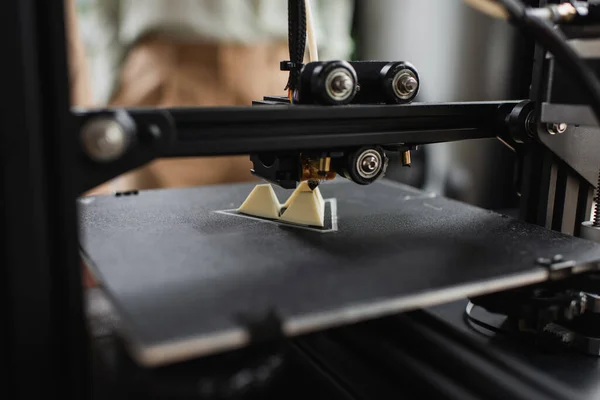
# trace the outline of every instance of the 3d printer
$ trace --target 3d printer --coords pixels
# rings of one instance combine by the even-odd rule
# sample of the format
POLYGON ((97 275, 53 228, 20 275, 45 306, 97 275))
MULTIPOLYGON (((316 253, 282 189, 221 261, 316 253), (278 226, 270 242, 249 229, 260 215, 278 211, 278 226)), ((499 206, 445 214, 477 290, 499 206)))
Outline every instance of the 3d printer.
MULTIPOLYGON (((389 371, 404 371, 424 392, 454 398, 570 398, 565 388, 522 370, 420 311, 316 336, 315 332, 409 311, 465 297, 487 309, 508 314, 522 331, 559 338, 553 342, 598 355, 598 272, 600 248, 597 241, 600 221, 588 222, 600 164, 597 120, 600 115, 600 85, 596 76, 598 5, 594 2, 569 1, 528 8, 513 0, 498 1, 513 23, 536 39, 530 99, 497 102, 410 104, 421 84, 416 68, 405 62, 315 62, 301 66, 300 49, 291 49, 291 59, 281 66, 291 71, 291 97, 267 97, 251 107, 232 108, 70 110, 66 92, 67 82, 62 5, 28 0, 5 3, 2 27, 11 102, 3 107, 2 127, 3 195, 3 286, 7 308, 2 358, 11 370, 5 385, 18 391, 17 397, 57 395, 80 399, 88 396, 92 376, 97 396, 134 395, 143 398, 234 398, 267 387, 289 353, 301 372, 328 379, 310 381, 334 398, 368 398, 368 387, 396 387, 373 371, 385 364, 389 371), (338 197, 340 232, 318 236, 246 221, 220 219, 224 201, 241 202, 249 187, 190 189, 75 200, 83 191, 157 157, 251 154, 255 174, 288 189, 305 180, 314 185, 339 174, 361 185, 332 183, 330 195, 338 197), (411 149, 422 144, 498 136, 519 151, 520 160, 520 221, 377 179, 385 172, 386 152, 399 152, 409 165, 411 149), (79 258, 95 270, 120 320, 106 325, 86 316, 79 258), (89 371, 108 354, 99 377, 89 371), (477 377, 473 380, 456 372, 452 362, 477 377), (106 345, 104 333, 109 324, 116 339, 106 345), (386 348, 393 336, 407 343, 386 348), (353 386, 359 376, 369 384, 353 386), (396 268, 399 258, 407 268, 396 268), (268 249, 273 256, 259 258, 268 249)), ((289 2, 300 11, 301 1, 289 2)), ((288 371, 283 382, 293 382, 288 371)))

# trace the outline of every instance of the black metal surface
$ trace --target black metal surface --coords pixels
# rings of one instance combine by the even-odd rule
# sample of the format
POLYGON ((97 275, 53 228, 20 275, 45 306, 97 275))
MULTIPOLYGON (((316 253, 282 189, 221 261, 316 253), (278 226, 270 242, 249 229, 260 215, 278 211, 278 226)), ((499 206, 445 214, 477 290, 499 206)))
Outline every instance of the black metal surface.
MULTIPOLYGON (((586 102, 581 99, 577 84, 573 80, 552 58, 538 56, 538 61, 542 66, 544 77, 540 82, 539 92, 541 94, 538 105, 539 121, 546 123, 568 123, 568 130, 561 134, 549 135, 543 123, 536 133, 538 140, 555 154, 576 172, 586 181, 591 186, 596 186, 597 172, 600 168, 600 132, 596 126, 595 118, 586 102)), ((587 60, 594 69, 598 69, 598 60, 587 60)))
MULTIPOLYGON (((574 105, 588 105, 588 101, 582 93, 576 81, 557 64, 556 64, 554 59, 550 59, 549 62, 551 66, 549 71, 548 98, 547 100, 551 103, 574 105)), ((597 76, 600 72, 600 59, 586 59, 586 62, 590 68, 594 71, 597 76)))
POLYGON ((505 398, 518 399, 574 399, 574 391, 548 379, 534 371, 527 369, 515 362, 514 358, 496 349, 488 347, 479 342, 472 341, 462 335, 451 326, 439 321, 422 311, 418 311, 407 316, 398 318, 398 326, 395 332, 402 332, 408 337, 415 337, 415 344, 420 342, 427 346, 424 358, 436 360, 436 356, 442 359, 448 358, 456 360, 456 364, 443 364, 439 368, 451 377, 454 382, 464 384, 470 389, 482 394, 482 398, 489 399, 496 398, 500 400, 505 398))
POLYGON ((346 330, 346 335, 360 346, 362 341, 363 352, 369 352, 375 356, 372 362, 382 361, 391 372, 402 368, 412 373, 412 381, 406 385, 424 386, 426 391, 435 391, 429 398, 470 399, 521 399, 525 400, 538 399, 573 399, 571 392, 537 377, 523 373, 517 368, 512 368, 511 360, 500 353, 464 339, 449 327, 437 321, 420 311, 411 313, 368 323, 346 330), (411 368, 411 364, 419 367, 411 368))
POLYGON ((596 186, 598 175, 600 168, 600 128, 584 127, 570 125, 564 133, 552 135, 546 132, 538 132, 538 139, 557 156, 564 161, 586 181, 591 186, 596 186))
POLYGON ((593 187, 576 172, 547 149, 536 145, 527 145, 523 149, 523 163, 521 189, 521 207, 520 218, 528 222, 534 223, 547 228, 573 235, 578 235, 581 222, 589 219, 592 202, 593 187))
POLYGON ((443 365, 437 357, 431 357, 423 347, 423 343, 416 343, 422 338, 410 336, 406 330, 398 332, 383 321, 390 320, 396 321, 394 317, 389 317, 383 320, 370 322, 317 334, 296 340, 305 345, 306 351, 314 354, 322 364, 330 367, 351 390, 360 394, 359 398, 381 398, 391 391, 405 394, 404 398, 410 399, 429 398, 436 399, 473 400, 478 398, 472 390, 461 382, 454 381, 440 371, 439 365, 443 365), (341 356, 334 353, 336 347, 342 347, 345 353, 341 356), (362 369, 362 376, 357 376, 355 370, 362 369))
MULTIPOLYGON (((135 143, 122 158, 113 163, 101 164, 90 161, 79 148, 77 155, 78 167, 73 169, 72 176, 80 193, 112 178, 159 157, 175 157, 246 154, 255 153, 337 149, 367 145, 418 144, 445 142, 492 137, 508 134, 505 118, 519 101, 487 102, 428 104, 347 106, 280 106, 201 108, 125 109, 137 123, 138 137, 135 143), (161 134, 157 137, 147 133, 152 125, 158 127, 161 134)), ((90 117, 115 110, 76 110, 75 114, 81 127, 90 117)))
MULTIPOLYGON (((549 385, 558 386, 573 393, 572 398, 580 400, 594 400, 600 398, 600 359, 558 348, 553 351, 542 351, 539 347, 533 346, 527 341, 520 341, 515 338, 482 330, 477 330, 466 324, 463 315, 467 301, 463 300, 427 309, 428 314, 459 331, 469 340, 482 344, 512 359, 512 365, 519 370, 535 376, 549 385)), ((495 326, 501 327, 505 317, 499 315, 487 314, 478 311, 476 316, 495 326)))
POLYGON ((69 177, 72 170, 76 143, 73 135, 74 121, 69 111, 67 68, 63 2, 45 2, 22 0, 3 3, 0 18, 0 41, 3 57, 3 92, 6 100, 0 109, 0 155, 2 175, 2 249, 0 290, 4 298, 1 329, 3 351, 0 363, 4 366, 3 389, 12 398, 45 398, 84 399, 88 393, 88 371, 87 344, 82 313, 80 264, 77 255, 76 194, 69 177))
POLYGON ((589 219, 591 210, 593 193, 593 186, 590 184, 568 165, 549 151, 538 146, 527 148, 524 155, 525 159, 525 166, 523 172, 524 180, 522 185, 521 200, 522 219, 554 230, 572 235, 578 235, 581 226, 581 222, 589 219))
MULTIPOLYGON (((85 154, 81 145, 77 146, 74 151, 77 168, 72 168, 69 172, 69 178, 76 186, 78 195, 121 174, 141 166, 153 160, 168 148, 175 135, 174 125, 170 113, 160 109, 128 109, 126 115, 133 119, 136 129, 136 135, 124 156, 110 163, 102 163, 93 161, 85 154)), ((78 120, 78 127, 75 131, 75 139, 79 134, 84 123, 92 118, 114 115, 117 111, 124 113, 123 109, 113 110, 78 110, 72 111, 78 120)))
POLYGON ((175 124, 177 135, 163 156, 189 156, 243 154, 256 152, 337 148, 349 146, 402 143, 419 144, 492 137, 504 132, 503 125, 506 110, 501 105, 517 105, 516 101, 496 102, 390 105, 326 107, 312 106, 265 106, 250 108, 226 108, 168 109, 175 124))
POLYGON ((537 258, 561 254, 578 265, 600 260, 600 245, 559 234, 493 213, 442 198, 436 198, 411 188, 382 181, 366 189, 350 182, 338 181, 321 187, 324 198, 337 197, 339 232, 324 234, 294 229, 212 212, 237 207, 251 190, 252 185, 242 185, 141 192, 136 196, 121 197, 103 196, 86 199, 80 203, 83 246, 126 319, 128 327, 125 333, 138 360, 147 363, 160 363, 243 345, 248 341, 238 317, 245 313, 275 310, 282 319, 284 332, 293 335, 353 321, 445 301, 462 296, 526 284, 545 279, 547 271, 534 263, 537 258))
POLYGON ((471 399, 597 399, 600 388, 598 381, 598 360, 579 354, 543 353, 537 347, 499 337, 483 330, 474 330, 465 324, 463 317, 466 301, 459 301, 425 310, 408 313, 305 336, 294 340, 302 351, 316 360, 324 374, 358 398, 365 399, 385 397, 384 393, 401 392, 402 398, 471 399), (560 367, 563 362, 567 364, 565 368, 560 367))
POLYGON ((595 117, 590 106, 582 105, 557 104, 549 103, 543 103, 541 106, 541 110, 540 121, 546 123, 566 123, 572 125, 576 125, 590 127, 596 127, 597 125, 595 117))
POLYGON ((322 333, 313 334, 294 339, 293 342, 299 353, 304 354, 319 366, 323 377, 343 388, 354 399, 370 399, 385 398, 391 393, 397 394, 403 399, 414 398, 410 393, 419 393, 422 399, 428 392, 421 388, 417 389, 413 386, 407 385, 413 376, 399 365, 395 365, 393 369, 389 369, 383 360, 379 359, 374 355, 370 346, 360 346, 355 343, 350 343, 342 337, 342 332, 353 331, 353 326, 348 329, 337 329, 322 333), (407 374, 409 379, 398 379, 398 375, 407 374))
POLYGON ((302 171, 300 157, 299 153, 269 153, 265 154, 254 154, 250 155, 250 159, 253 164, 252 174, 268 182, 271 182, 283 188, 290 189, 295 189, 299 180, 301 179, 302 171))
MULTIPOLYGON (((537 144, 527 144, 520 149, 523 160, 521 191, 521 219, 565 233, 578 235, 582 222, 590 219, 593 189, 597 184, 597 172, 600 168, 600 132, 597 128, 569 125, 565 132, 552 135, 548 132, 546 124, 537 125, 535 136, 543 146, 537 144)), ((564 105, 556 106, 558 111, 564 105)))
MULTIPOLYGON (((571 104, 575 86, 571 83, 571 77, 566 76, 564 70, 555 65, 554 61, 541 46, 537 45, 534 54, 533 74, 530 97, 536 104, 536 121, 543 122, 537 126, 535 135, 547 150, 536 144, 527 146, 522 149, 523 165, 521 184, 521 219, 566 233, 578 235, 581 222, 588 220, 591 201, 591 190, 595 184, 599 163, 600 137, 596 130, 578 125, 593 125, 589 108, 571 104), (548 135, 545 122, 558 123, 565 122, 569 124, 567 135, 548 135)), ((585 36, 580 27, 566 27, 568 37, 585 36)), ((545 5, 547 1, 541 1, 540 5, 545 5)))
MULTIPOLYGON (((463 317, 466 301, 460 301, 431 308, 426 312, 440 321, 427 322, 421 313, 406 314, 408 318, 389 317, 379 320, 294 338, 286 357, 289 368, 278 382, 274 382, 282 391, 270 386, 270 391, 292 399, 328 395, 328 398, 361 399, 381 398, 390 393, 396 393, 402 398, 468 399, 541 398, 596 399, 600 393, 599 374, 600 359, 564 350, 558 346, 551 353, 524 341, 468 326, 463 317), (467 364, 457 369, 457 363, 467 364), (490 349, 482 352, 482 347, 490 349)), ((106 328, 112 329, 112 315, 104 311, 109 305, 101 297, 101 293, 95 289, 90 294, 91 317, 95 327, 96 344, 104 348, 103 355, 115 353, 105 344, 106 328)), ((501 328, 503 317, 487 314, 476 308, 474 316, 501 328)), ((193 382, 199 370, 196 364, 179 368, 179 375, 186 376, 182 381, 193 382)), ((227 368, 226 358, 219 359, 218 365, 227 368)), ((172 386, 171 396, 180 391, 179 386, 172 386)), ((127 381, 131 376, 122 374, 121 379, 127 381)), ((140 387, 147 390, 150 386, 147 382, 140 387)), ((100 398, 115 398, 108 395, 100 398)), ((162 374, 155 374, 157 380, 162 374)))
POLYGON ((242 383, 251 383, 252 371, 246 372, 258 354, 263 353, 266 358, 275 354, 282 356, 282 370, 274 374, 268 374, 270 367, 258 368, 260 378, 266 389, 261 393, 235 396, 235 390, 229 390, 230 398, 304 399, 318 395, 332 400, 339 399, 348 400, 352 398, 334 380, 330 379, 318 364, 287 339, 279 344, 273 343, 245 355, 242 351, 234 358, 232 354, 218 355, 215 360, 169 367, 155 371, 136 365, 125 355, 116 332, 118 324, 115 311, 100 288, 90 288, 87 293, 87 312, 93 338, 95 377, 95 389, 93 399, 102 400, 130 398, 132 394, 122 388, 126 385, 130 390, 152 394, 143 398, 157 399, 160 390, 170 400, 195 398, 216 399, 214 391, 219 381, 223 382, 223 377, 232 376, 242 383), (122 366, 124 361, 127 365, 126 371, 122 366), (203 396, 197 394, 201 388, 203 396), (153 391, 153 387, 160 389, 153 391))

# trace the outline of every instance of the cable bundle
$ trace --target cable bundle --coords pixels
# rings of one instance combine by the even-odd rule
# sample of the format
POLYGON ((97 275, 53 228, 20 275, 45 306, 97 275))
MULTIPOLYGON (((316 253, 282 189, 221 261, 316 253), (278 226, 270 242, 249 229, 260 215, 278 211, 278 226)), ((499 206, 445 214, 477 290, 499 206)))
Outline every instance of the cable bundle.
POLYGON ((306 35, 306 27, 307 25, 305 0, 288 0, 288 42, 290 58, 290 72, 288 82, 285 88, 294 91, 299 83, 301 69, 304 57, 307 36, 306 35))

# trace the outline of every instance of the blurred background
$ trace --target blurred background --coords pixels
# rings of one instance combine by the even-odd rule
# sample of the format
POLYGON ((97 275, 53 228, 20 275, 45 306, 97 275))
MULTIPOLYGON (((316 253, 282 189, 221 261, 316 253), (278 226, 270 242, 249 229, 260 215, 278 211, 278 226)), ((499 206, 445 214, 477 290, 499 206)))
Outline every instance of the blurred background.
MULTIPOLYGON (((279 71, 279 61, 288 59, 287 36, 287 0, 70 0, 69 30, 73 104, 83 106, 206 106, 247 105, 265 95, 283 95, 288 73, 279 71)), ((421 87, 417 101, 432 102, 515 99, 527 97, 530 75, 527 59, 531 46, 505 22, 480 13, 461 0, 312 0, 320 59, 402 60, 411 62, 420 71, 421 87)), ((423 146, 414 152, 412 168, 403 168, 400 162, 391 161, 387 177, 487 208, 506 209, 516 205, 515 182, 515 154, 496 139, 423 146)), ((159 160, 116 179, 91 192, 100 193, 128 190, 197 185, 254 180, 249 172, 251 165, 247 157, 221 157, 217 158, 159 160)))

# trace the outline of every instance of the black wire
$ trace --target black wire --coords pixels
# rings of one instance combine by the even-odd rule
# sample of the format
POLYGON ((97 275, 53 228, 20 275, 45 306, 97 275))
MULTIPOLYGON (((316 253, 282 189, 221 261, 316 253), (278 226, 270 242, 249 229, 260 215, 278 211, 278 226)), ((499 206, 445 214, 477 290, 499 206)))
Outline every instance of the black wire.
POLYGON ((295 90, 299 84, 300 70, 304 57, 307 33, 306 22, 306 13, 305 0, 288 0, 288 43, 290 59, 292 65, 286 89, 290 89, 295 90))
POLYGON ((563 34, 559 31, 555 29, 547 22, 534 15, 527 12, 527 8, 519 0, 495 0, 505 8, 509 15, 510 21, 522 31, 530 34, 548 51, 553 54, 557 63, 565 70, 569 72, 587 98, 598 123, 600 123, 600 83, 592 70, 577 54, 567 42, 563 34))

